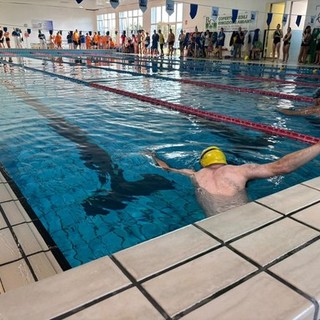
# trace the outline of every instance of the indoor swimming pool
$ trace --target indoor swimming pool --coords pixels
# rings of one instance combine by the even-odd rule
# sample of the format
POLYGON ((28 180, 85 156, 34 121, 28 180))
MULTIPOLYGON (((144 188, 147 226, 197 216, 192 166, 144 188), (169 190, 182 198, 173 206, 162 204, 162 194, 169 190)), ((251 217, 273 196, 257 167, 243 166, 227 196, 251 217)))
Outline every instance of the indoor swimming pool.
MULTIPOLYGON (((20 190, 72 267, 88 262, 195 222, 206 217, 196 200, 193 187, 188 177, 167 172, 156 166, 147 153, 151 150, 174 167, 199 169, 199 153, 208 146, 217 145, 225 151, 229 163, 240 164, 252 162, 261 163, 273 161, 286 154, 307 146, 305 142, 253 130, 234 124, 210 121, 130 97, 97 88, 93 84, 190 107, 319 137, 320 120, 316 117, 289 117, 278 112, 278 108, 307 106, 319 79, 309 74, 304 78, 292 72, 284 73, 264 70, 263 74, 255 74, 248 67, 248 72, 224 68, 208 72, 178 68, 179 62, 158 61, 117 58, 29 56, 23 57, 14 57, 11 64, 6 57, 0 67, 1 108, 0 127, 1 164, 20 190), (238 88, 277 92, 279 96, 243 92, 238 88), (211 87, 207 84, 226 85, 226 90, 211 87), (182 82, 186 79, 198 81, 199 84, 182 82), (294 97, 306 97, 300 101, 294 97)), ((248 193, 252 201, 318 176, 320 159, 316 159, 290 175, 249 182, 248 193)))

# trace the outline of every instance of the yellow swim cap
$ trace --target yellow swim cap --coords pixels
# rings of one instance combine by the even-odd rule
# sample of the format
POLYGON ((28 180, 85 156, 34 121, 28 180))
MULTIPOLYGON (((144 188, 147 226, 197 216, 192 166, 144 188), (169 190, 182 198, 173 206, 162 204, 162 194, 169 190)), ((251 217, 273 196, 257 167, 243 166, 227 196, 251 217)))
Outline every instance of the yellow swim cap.
POLYGON ((206 167, 211 165, 214 164, 227 164, 226 158, 225 154, 217 147, 215 146, 211 146, 202 151, 200 158, 200 163, 202 167, 206 167))

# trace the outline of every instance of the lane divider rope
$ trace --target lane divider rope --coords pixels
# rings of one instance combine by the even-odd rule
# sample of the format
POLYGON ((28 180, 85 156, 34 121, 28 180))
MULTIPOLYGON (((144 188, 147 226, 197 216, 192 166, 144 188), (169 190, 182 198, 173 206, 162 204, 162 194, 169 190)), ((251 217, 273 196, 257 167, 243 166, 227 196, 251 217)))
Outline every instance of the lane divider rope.
POLYGON ((320 138, 292 131, 286 129, 278 128, 266 124, 256 123, 251 121, 220 114, 208 111, 201 110, 191 107, 165 101, 155 98, 123 90, 110 87, 95 83, 88 83, 87 81, 76 79, 63 75, 54 73, 44 70, 40 70, 35 68, 24 66, 24 68, 34 71, 43 73, 48 75, 80 84, 90 87, 125 96, 141 101, 149 103, 153 105, 157 105, 186 114, 197 116, 197 117, 212 121, 230 123, 243 127, 270 134, 290 138, 299 141, 311 144, 319 142, 320 138))

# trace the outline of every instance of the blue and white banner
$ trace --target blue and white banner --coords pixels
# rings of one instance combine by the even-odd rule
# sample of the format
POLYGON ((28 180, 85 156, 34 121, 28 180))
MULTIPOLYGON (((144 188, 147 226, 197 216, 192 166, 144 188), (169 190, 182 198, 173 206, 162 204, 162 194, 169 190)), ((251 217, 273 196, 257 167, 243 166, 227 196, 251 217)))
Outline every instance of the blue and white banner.
POLYGON ((252 22, 256 20, 256 11, 251 11, 251 20, 252 22))
POLYGON ((116 8, 119 6, 119 0, 110 0, 110 4, 114 10, 116 8))
POLYGON ((173 0, 166 0, 166 11, 169 16, 174 13, 174 4, 173 0))
POLYGON ((217 21, 219 12, 219 8, 217 7, 212 7, 211 14, 211 18, 213 21, 217 21))
POLYGON ((147 9, 147 4, 148 0, 139 0, 139 6, 140 10, 144 13, 147 9))
POLYGON ((283 14, 282 23, 283 26, 286 25, 288 18, 288 14, 283 14))

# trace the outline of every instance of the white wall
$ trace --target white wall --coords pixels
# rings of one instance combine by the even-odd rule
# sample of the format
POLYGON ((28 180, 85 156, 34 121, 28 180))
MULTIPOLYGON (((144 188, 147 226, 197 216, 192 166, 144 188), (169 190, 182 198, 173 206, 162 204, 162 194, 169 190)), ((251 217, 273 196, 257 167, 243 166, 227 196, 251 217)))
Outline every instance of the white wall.
MULTIPOLYGON (((53 20, 53 27, 55 31, 59 30, 63 30, 63 39, 66 40, 67 31, 76 29, 85 31, 94 30, 96 29, 96 12, 87 11, 82 9, 69 9, 65 8, 61 9, 54 7, 47 8, 43 6, 33 6, 19 4, 19 5, 1 3, 0 16, 0 25, 3 27, 8 27, 8 31, 12 32, 14 27, 19 27, 24 33, 27 28, 31 28, 32 20, 53 20)), ((39 42, 37 37, 38 31, 33 29, 29 39, 29 43, 37 43, 39 42)), ((49 31, 43 31, 48 39, 49 31)), ((11 41, 13 46, 14 46, 13 40, 11 41)))

